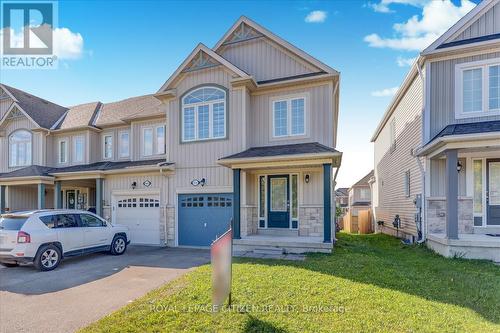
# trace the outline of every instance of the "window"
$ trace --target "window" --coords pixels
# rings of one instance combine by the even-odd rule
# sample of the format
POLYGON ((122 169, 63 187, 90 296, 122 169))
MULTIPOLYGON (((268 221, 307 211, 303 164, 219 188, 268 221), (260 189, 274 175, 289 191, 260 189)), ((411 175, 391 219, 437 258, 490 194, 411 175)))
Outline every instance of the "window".
POLYGON ((482 226, 483 204, 483 161, 480 159, 476 160, 473 160, 473 201, 474 223, 475 226, 482 226))
POLYGON ((58 215, 54 215, 54 217, 56 221, 56 227, 59 228, 66 228, 79 227, 77 220, 76 215, 70 214, 60 214, 58 215))
POLYGON ((273 111, 273 136, 276 137, 297 136, 306 134, 305 125, 306 127, 305 120, 305 97, 299 97, 297 98, 292 98, 273 101, 272 105, 273 111))
POLYGON ((396 120, 397 119, 393 118, 390 124, 390 140, 391 144, 390 149, 392 153, 395 150, 396 146, 396 120))
POLYGON ((23 217, 2 217, 4 218, 0 218, 0 229, 5 230, 20 230, 24 224, 27 220, 27 218, 23 217))
POLYGON ((295 228, 294 229, 298 228, 298 221, 297 223, 298 217, 298 175, 294 174, 295 175, 291 175, 291 208, 292 228, 295 228))
POLYGON ((113 158, 113 136, 111 135, 104 135, 103 144, 103 156, 105 159, 109 159, 113 158))
POLYGON ((68 150, 67 139, 62 139, 60 140, 59 141, 58 147, 59 155, 59 160, 58 160, 60 164, 64 164, 68 162, 68 150))
POLYGON ((74 138, 74 162, 77 162, 82 163, 84 160, 84 137, 82 136, 78 136, 74 138))
POLYGON ((366 188, 360 188, 359 190, 360 200, 362 200, 369 201, 371 197, 370 194, 370 189, 366 188))
POLYGON ((214 87, 203 87, 195 90, 182 98, 182 142, 191 141, 224 138, 226 137, 226 92, 222 89, 214 87))
POLYGON ((264 229, 266 225, 265 221, 266 215, 266 193, 267 195, 266 186, 266 176, 259 176, 259 227, 264 229))
POLYGON ((47 215, 49 216, 44 216, 40 217, 40 219, 47 227, 53 229, 51 228, 56 228, 56 219, 54 215, 47 215))
POLYGON ((86 214, 81 214, 80 217, 81 222, 83 227, 104 227, 106 226, 105 222, 104 222, 98 218, 92 215, 86 214))
POLYGON ((31 165, 32 161, 32 135, 30 131, 24 130, 18 130, 9 135, 9 166, 12 167, 26 166, 31 165))
POLYGON ((144 128, 143 131, 143 155, 145 156, 149 156, 153 155, 153 129, 151 128, 144 128))
POLYGON ((156 154, 165 154, 166 150, 165 135, 165 126, 158 126, 160 127, 156 127, 156 154))
POLYGON ((121 158, 125 158, 130 156, 130 135, 128 131, 121 131, 119 135, 119 153, 121 158))
POLYGON ((500 114, 500 59, 496 58, 477 62, 460 64, 456 65, 455 74, 455 114, 457 118, 477 117, 479 115, 495 115, 500 114))
POLYGON ((404 181, 405 189, 405 195, 406 197, 410 197, 410 172, 409 170, 405 172, 405 177, 404 181))

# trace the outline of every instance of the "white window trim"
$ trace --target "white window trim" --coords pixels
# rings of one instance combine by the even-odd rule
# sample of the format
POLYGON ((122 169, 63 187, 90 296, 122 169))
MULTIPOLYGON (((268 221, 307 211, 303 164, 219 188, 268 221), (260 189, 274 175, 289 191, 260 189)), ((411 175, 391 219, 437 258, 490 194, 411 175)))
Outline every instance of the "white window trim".
MULTIPOLYGON (((7 137, 8 153, 8 162, 9 168, 24 167, 29 166, 33 164, 33 134, 30 130, 19 128, 21 129, 17 129, 9 134, 7 137), (30 158, 27 164, 17 164, 17 160, 15 165, 11 159, 11 148, 10 137, 18 131, 24 131, 29 132, 31 137, 30 142, 31 151, 30 152, 30 158)), ((16 156, 17 158, 17 153, 16 156)))
POLYGON ((271 127, 270 132, 271 141, 280 140, 293 139, 297 139, 309 137, 309 122, 310 118, 309 107, 309 93, 302 93, 298 94, 288 95, 282 96, 278 96, 270 99, 270 106, 269 110, 271 127), (292 119, 291 100, 299 99, 304 98, 304 133, 298 134, 291 134, 292 123, 292 119), (287 102, 287 135, 276 135, 275 130, 275 121, 274 112, 275 114, 274 106, 275 102, 281 102, 283 101, 287 102))
POLYGON ((114 137, 113 133, 109 132, 110 133, 103 133, 101 138, 102 140, 102 159, 105 160, 112 160, 114 156, 114 137), (106 157, 106 147, 105 138, 107 137, 111 137, 111 155, 110 157, 106 157))
POLYGON ((141 129, 141 157, 145 157, 148 158, 155 155, 155 131, 153 127, 154 126, 143 126, 141 129), (151 154, 147 155, 145 153, 145 131, 147 130, 151 130, 152 138, 152 145, 151 154))
POLYGON ((73 162, 78 163, 84 163, 85 159, 85 152, 86 148, 85 137, 84 135, 78 135, 73 137, 73 162), (76 144, 78 139, 81 139, 82 141, 82 156, 81 160, 78 160, 77 157, 77 144, 76 144))
POLYGON ((131 140, 130 135, 130 131, 128 130, 120 130, 118 134, 118 154, 120 158, 129 158, 130 156, 131 140), (128 149, 126 154, 122 154, 121 148, 122 140, 122 134, 127 134, 128 136, 128 149))
POLYGON ((489 110, 489 67, 493 65, 500 65, 500 58, 495 58, 486 60, 464 63, 455 65, 455 119, 463 119, 477 117, 485 117, 495 115, 500 115, 500 109, 489 110), (477 69, 482 67, 482 110, 473 112, 463 112, 463 72, 466 70, 477 69))
POLYGON ((222 140, 227 138, 227 114, 228 116, 227 108, 228 106, 226 102, 227 100, 227 93, 225 90, 218 87, 207 85, 190 91, 186 96, 181 99, 181 142, 192 142, 214 140, 222 140), (222 99, 211 101, 192 103, 188 104, 184 104, 184 98, 191 93, 197 90, 204 88, 213 88, 218 89, 224 92, 224 99, 222 99), (223 103, 224 107, 224 122, 223 126, 224 132, 223 136, 217 137, 213 137, 213 104, 223 103), (198 106, 208 105, 209 109, 209 133, 208 138, 198 138, 198 106), (194 108, 194 139, 186 139, 184 129, 184 120, 185 108, 194 108))
POLYGON ((166 126, 164 125, 160 125, 155 127, 154 134, 153 143, 154 141, 154 153, 156 153, 156 155, 162 155, 166 154, 166 126), (163 139, 164 143, 163 147, 163 151, 160 151, 159 149, 160 147, 158 139, 158 129, 159 129, 162 128, 164 132, 162 133, 164 134, 163 139))
POLYGON ((68 153, 69 149, 68 148, 68 138, 60 138, 58 141, 57 147, 58 157, 58 164, 68 164, 69 160, 68 153), (61 159, 62 155, 61 154, 61 143, 64 142, 65 142, 65 159, 63 162, 61 159))

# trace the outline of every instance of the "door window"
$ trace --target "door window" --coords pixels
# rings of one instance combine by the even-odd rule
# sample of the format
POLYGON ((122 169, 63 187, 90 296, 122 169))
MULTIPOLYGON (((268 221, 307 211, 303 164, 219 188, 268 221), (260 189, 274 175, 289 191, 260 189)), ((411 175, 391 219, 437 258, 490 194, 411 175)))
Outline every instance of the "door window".
POLYGON ((489 165, 489 205, 500 205, 500 162, 490 162, 489 165))
POLYGON ((70 214, 59 214, 54 216, 56 221, 56 228, 70 228, 79 227, 77 220, 76 215, 70 214))
POLYGON ((81 214, 80 217, 82 224, 83 227, 102 227, 106 226, 105 222, 94 216, 87 214, 81 214))
POLYGON ((271 184, 271 211, 287 211, 287 178, 273 178, 270 180, 271 184))

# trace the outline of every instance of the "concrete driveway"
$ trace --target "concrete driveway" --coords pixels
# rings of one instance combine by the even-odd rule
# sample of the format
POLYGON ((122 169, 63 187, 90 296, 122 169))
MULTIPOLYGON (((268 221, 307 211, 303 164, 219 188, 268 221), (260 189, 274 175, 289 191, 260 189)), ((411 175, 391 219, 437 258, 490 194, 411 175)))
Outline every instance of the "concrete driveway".
POLYGON ((13 268, 0 267, 0 332, 72 332, 89 324, 116 310, 153 289, 185 273, 195 267, 209 262, 210 256, 207 250, 143 247, 131 246, 123 256, 113 256, 105 254, 97 254, 64 260, 56 270, 49 272, 39 272, 31 265, 13 268))

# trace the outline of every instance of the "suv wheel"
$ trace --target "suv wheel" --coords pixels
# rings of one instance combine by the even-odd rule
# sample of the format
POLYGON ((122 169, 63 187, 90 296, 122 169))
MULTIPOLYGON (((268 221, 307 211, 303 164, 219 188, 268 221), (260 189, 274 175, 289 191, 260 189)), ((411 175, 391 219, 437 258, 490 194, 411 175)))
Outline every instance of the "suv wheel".
POLYGON ((125 237, 120 235, 117 235, 113 240, 111 246, 111 254, 114 255, 121 255, 125 252, 127 247, 127 243, 125 237))
POLYGON ((34 260, 34 264, 36 268, 42 271, 49 271, 55 269, 59 264, 61 260, 61 252, 59 248, 53 245, 45 245, 40 248, 34 260))

